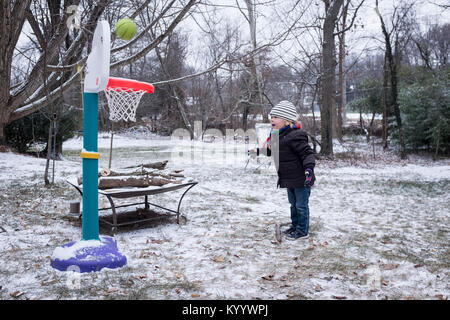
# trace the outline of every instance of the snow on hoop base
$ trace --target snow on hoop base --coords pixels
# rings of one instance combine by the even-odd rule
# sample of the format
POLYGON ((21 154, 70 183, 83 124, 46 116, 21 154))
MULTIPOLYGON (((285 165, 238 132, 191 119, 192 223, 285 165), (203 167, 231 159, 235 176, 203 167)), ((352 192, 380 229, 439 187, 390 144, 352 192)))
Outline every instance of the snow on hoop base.
POLYGON ((51 258, 51 267, 60 271, 73 271, 82 273, 99 271, 105 268, 112 269, 119 268, 127 264, 127 260, 126 256, 120 253, 118 249, 116 240, 113 237, 103 236, 98 240, 84 240, 71 242, 55 249, 51 258))

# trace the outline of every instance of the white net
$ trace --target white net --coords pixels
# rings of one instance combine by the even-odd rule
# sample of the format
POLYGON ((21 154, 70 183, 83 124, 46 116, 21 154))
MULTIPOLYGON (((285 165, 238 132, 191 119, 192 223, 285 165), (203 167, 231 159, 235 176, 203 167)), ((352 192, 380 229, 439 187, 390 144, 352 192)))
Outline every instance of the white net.
POLYGON ((145 92, 144 90, 135 91, 128 89, 110 89, 106 88, 105 93, 107 98, 109 109, 109 119, 116 122, 121 120, 128 121, 136 122, 136 111, 139 104, 141 98, 145 92))

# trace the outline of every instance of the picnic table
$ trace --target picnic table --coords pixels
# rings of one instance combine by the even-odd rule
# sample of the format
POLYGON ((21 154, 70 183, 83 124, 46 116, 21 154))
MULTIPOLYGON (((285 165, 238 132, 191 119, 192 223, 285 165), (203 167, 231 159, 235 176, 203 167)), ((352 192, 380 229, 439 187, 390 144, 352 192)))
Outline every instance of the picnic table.
MULTIPOLYGON (((199 183, 191 179, 190 180, 186 180, 179 184, 173 184, 173 183, 162 186, 152 186, 141 188, 136 187, 116 188, 112 189, 98 190, 99 194, 106 196, 111 206, 103 208, 99 208, 99 211, 110 210, 112 211, 112 221, 109 221, 99 216, 99 221, 111 226, 111 232, 114 234, 118 227, 147 221, 161 219, 168 216, 160 216, 148 218, 139 218, 135 220, 119 223, 117 217, 117 208, 120 208, 132 206, 144 205, 144 211, 148 211, 151 205, 170 212, 172 216, 176 215, 177 223, 180 223, 180 209, 182 200, 188 191, 199 183), (178 201, 177 211, 149 202, 149 196, 179 190, 185 188, 187 189, 182 194, 178 201), (140 197, 144 196, 144 202, 133 203, 129 204, 117 205, 114 203, 115 199, 122 199, 140 197)), ((78 186, 77 183, 67 180, 67 182, 75 188, 83 196, 82 187, 78 186)), ((82 216, 82 212, 79 217, 80 219, 82 216)))

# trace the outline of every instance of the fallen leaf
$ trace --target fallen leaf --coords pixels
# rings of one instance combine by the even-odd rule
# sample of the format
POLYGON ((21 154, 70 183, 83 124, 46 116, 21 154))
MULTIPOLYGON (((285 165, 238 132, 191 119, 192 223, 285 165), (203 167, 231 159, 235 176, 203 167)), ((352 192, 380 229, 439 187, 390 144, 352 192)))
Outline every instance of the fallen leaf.
POLYGON ((274 274, 268 274, 270 275, 263 276, 262 279, 270 281, 273 280, 274 274))
POLYGON ((385 286, 389 285, 388 284, 388 282, 384 280, 381 280, 381 284, 385 286))
POLYGON ((441 294, 437 294, 434 296, 440 300, 448 300, 448 297, 441 294))
POLYGON ((315 288, 315 291, 319 292, 322 291, 322 287, 319 285, 318 284, 315 288))
POLYGON ((399 267, 399 264, 384 264, 383 266, 382 264, 382 269, 385 270, 391 270, 395 269, 399 267))
POLYGON ((163 240, 158 240, 152 239, 152 243, 161 244, 163 243, 163 240))
POLYGON ((147 275, 139 275, 138 277, 139 279, 143 279, 147 278, 147 275))
POLYGON ((24 294, 25 293, 20 291, 17 291, 10 293, 10 296, 16 298, 17 298, 24 294))
POLYGON ((224 261, 224 257, 222 256, 218 256, 220 257, 213 258, 213 261, 218 262, 223 262, 224 261))
POLYGON ((333 296, 335 295, 331 296, 335 299, 340 300, 344 300, 348 298, 345 296, 333 296))
POLYGON ((199 298, 200 296, 200 294, 192 294, 190 295, 194 298, 199 298))
POLYGON ((413 266, 415 267, 413 268, 419 268, 424 266, 424 264, 417 264, 413 266))
POLYGON ((47 282, 43 281, 41 282, 41 286, 45 286, 53 284, 57 282, 57 280, 55 279, 53 280, 51 280, 47 282))
POLYGON ((120 290, 116 288, 110 288, 110 289, 104 292, 103 294, 104 296, 108 296, 112 293, 117 292, 120 290))

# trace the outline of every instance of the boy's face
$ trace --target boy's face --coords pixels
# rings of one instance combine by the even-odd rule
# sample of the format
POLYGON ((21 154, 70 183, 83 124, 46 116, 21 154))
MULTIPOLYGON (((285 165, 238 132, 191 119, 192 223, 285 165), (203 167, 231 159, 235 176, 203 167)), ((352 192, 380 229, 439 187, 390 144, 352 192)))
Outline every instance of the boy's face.
POLYGON ((278 130, 286 126, 287 121, 283 119, 279 118, 275 116, 271 116, 270 122, 271 122, 272 129, 278 130))

